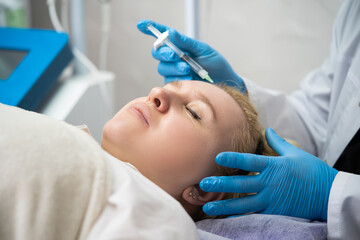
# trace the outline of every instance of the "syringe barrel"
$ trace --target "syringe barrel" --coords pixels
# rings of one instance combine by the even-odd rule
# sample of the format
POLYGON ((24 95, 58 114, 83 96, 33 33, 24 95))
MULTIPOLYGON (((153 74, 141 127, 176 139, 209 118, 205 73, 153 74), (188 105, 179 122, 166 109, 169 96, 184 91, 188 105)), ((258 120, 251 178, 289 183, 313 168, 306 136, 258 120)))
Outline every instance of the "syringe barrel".
MULTIPOLYGON (((168 39, 166 38, 164 39, 163 40, 163 44, 164 43, 173 50, 174 50, 177 55, 184 61, 189 64, 193 71, 199 75, 202 79, 209 78, 208 72, 205 70, 196 62, 190 57, 181 50, 174 44, 168 39)), ((147 26, 148 30, 152 32, 157 38, 160 38, 162 34, 162 33, 155 28, 152 24, 148 24, 147 26)))
POLYGON ((165 39, 164 42, 165 44, 173 50, 174 50, 177 55, 178 55, 181 59, 184 54, 185 56, 185 53, 181 50, 174 44, 168 39, 165 39))
POLYGON ((161 34, 161 32, 153 26, 153 25, 149 23, 147 26, 147 29, 153 33, 157 38, 159 38, 161 34))
POLYGON ((193 70, 194 71, 197 73, 201 70, 202 70, 202 67, 196 62, 191 58, 187 55, 185 54, 180 58, 184 61, 188 63, 193 70))
POLYGON ((170 40, 167 39, 164 41, 167 46, 168 46, 173 50, 174 50, 177 55, 184 61, 189 64, 193 71, 195 72, 203 79, 206 77, 207 73, 201 66, 190 57, 186 54, 170 41, 170 40))

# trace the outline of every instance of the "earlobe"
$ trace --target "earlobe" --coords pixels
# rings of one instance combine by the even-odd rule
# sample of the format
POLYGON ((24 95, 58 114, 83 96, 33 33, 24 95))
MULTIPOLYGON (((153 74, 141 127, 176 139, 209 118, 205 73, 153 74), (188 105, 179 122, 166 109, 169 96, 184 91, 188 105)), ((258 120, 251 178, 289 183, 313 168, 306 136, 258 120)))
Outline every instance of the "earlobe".
POLYGON ((182 196, 184 200, 190 204, 198 206, 201 206, 208 202, 213 201, 222 200, 225 194, 226 193, 206 192, 202 191, 200 188, 198 184, 187 187, 184 191, 183 190, 182 196))

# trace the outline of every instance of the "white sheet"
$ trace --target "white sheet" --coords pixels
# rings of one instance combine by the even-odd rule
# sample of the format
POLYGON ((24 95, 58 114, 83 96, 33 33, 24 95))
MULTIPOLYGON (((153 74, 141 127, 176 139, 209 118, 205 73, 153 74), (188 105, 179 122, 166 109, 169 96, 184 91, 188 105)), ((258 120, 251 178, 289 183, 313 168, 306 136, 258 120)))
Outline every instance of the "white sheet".
POLYGON ((107 206, 93 228, 87 240, 108 239, 198 239, 196 227, 191 218, 177 201, 163 190, 141 174, 133 166, 118 160, 110 155, 108 155, 109 165, 113 174, 113 191, 108 200, 107 206))
POLYGON ((0 104, 0 239, 9 240, 14 239, 41 240, 85 239, 94 223, 101 213, 106 204, 107 198, 110 194, 111 188, 110 172, 108 170, 106 156, 97 142, 84 132, 70 125, 33 112, 25 111, 21 109, 0 104))
POLYGON ((75 127, 60 121, 39 114, 0 104, 0 239, 86 239, 124 239, 198 239, 195 225, 180 204, 163 190, 142 175, 133 167, 114 158, 107 154, 92 137, 75 127))

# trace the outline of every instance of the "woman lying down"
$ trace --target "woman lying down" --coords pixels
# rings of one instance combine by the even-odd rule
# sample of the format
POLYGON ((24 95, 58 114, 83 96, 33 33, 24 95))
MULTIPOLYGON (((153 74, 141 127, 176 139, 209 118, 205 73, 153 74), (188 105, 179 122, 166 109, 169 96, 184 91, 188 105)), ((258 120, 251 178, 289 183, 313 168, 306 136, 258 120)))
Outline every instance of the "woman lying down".
MULTIPOLYGON (((0 239, 198 239, 197 232, 193 221, 203 219, 202 207, 206 202, 234 197, 219 193, 209 193, 201 191, 198 184, 205 177, 215 175, 248 174, 220 167, 215 162, 215 158, 218 153, 228 151, 255 153, 264 140, 255 110, 246 97, 230 87, 213 85, 197 81, 184 81, 170 83, 161 88, 153 88, 148 96, 133 100, 124 107, 104 126, 101 147, 87 134, 75 127, 39 114, 0 104, 0 239)), ((265 143, 265 155, 268 147, 265 143)))

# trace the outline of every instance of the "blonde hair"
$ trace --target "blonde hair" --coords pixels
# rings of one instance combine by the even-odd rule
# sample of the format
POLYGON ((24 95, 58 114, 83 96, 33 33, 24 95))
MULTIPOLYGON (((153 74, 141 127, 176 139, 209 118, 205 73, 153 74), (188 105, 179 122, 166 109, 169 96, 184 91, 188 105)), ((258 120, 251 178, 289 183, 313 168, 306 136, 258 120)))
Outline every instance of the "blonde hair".
MULTIPOLYGON (((236 89, 232 87, 225 85, 216 85, 222 89, 230 95, 238 104, 245 114, 246 122, 243 124, 239 124, 239 126, 234 132, 232 136, 232 151, 242 153, 254 153, 262 155, 274 156, 278 155, 271 148, 268 144, 265 137, 265 132, 263 128, 260 124, 258 120, 258 115, 256 110, 249 100, 249 98, 236 89)), ((258 173, 248 172, 239 169, 235 169, 223 167, 218 165, 218 168, 215 174, 221 176, 244 175, 254 175, 258 173)), ((214 218, 216 217, 206 215, 201 209, 195 216, 192 216, 195 222, 201 220, 208 218, 214 218)), ((224 199, 229 199, 247 196, 250 194, 236 193, 226 193, 224 199)), ((216 218, 220 218, 225 216, 218 216, 216 218)))

